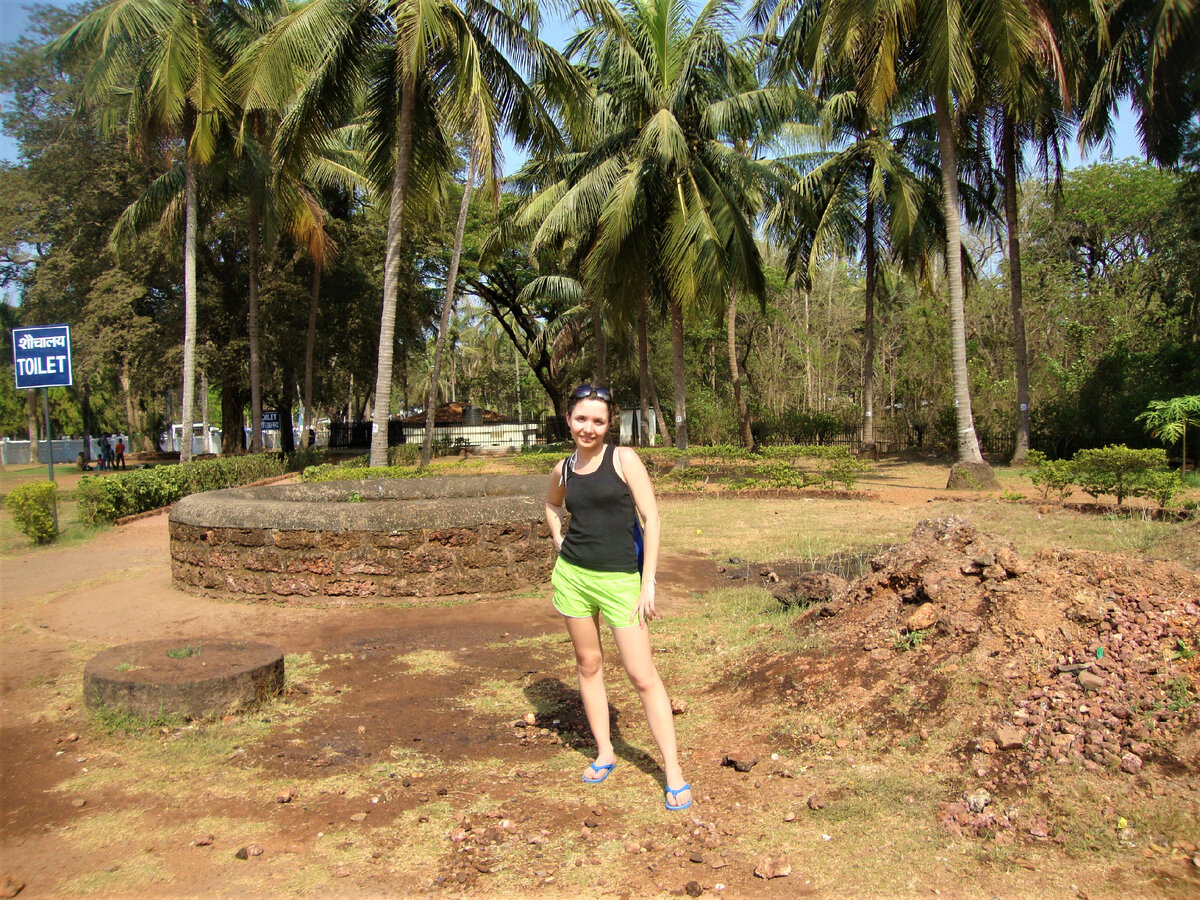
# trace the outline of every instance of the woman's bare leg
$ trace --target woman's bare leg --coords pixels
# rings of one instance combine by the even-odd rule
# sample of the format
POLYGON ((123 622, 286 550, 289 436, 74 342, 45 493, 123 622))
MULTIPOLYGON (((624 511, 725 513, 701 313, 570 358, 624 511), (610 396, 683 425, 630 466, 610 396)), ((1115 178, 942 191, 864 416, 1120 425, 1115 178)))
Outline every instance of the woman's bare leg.
MULTIPOLYGON (((610 715, 605 685, 603 679, 603 657, 598 615, 589 618, 563 617, 574 648, 581 699, 588 722, 597 746, 596 766, 602 766, 615 762, 615 756, 611 738, 610 715)), ((593 771, 583 773, 592 778, 596 777, 597 772, 593 771)))
MULTIPOLYGON (((614 638, 624 667, 641 700, 652 736, 662 755, 667 788, 678 788, 686 784, 678 759, 674 722, 669 698, 653 661, 648 629, 644 624, 613 629, 614 638)), ((683 805, 691 799, 691 791, 685 791, 673 798, 673 805, 683 805)))

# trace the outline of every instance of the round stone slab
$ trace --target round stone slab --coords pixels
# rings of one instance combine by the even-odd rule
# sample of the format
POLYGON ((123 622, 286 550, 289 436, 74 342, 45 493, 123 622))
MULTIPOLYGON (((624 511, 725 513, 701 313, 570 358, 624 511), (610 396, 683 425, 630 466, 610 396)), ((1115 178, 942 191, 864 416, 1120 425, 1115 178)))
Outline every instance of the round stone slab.
POLYGON ((239 712, 281 692, 284 684, 284 653, 274 646, 256 642, 181 638, 127 643, 103 651, 87 663, 84 670, 84 701, 89 709, 109 708, 147 719, 170 715, 198 718, 239 712))

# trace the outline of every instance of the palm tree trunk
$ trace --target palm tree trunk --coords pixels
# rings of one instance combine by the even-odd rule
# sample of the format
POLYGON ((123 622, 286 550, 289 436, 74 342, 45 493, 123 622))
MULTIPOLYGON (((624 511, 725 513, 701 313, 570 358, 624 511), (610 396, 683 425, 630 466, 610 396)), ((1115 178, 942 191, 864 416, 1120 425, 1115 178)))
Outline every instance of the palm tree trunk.
POLYGON ((313 412, 313 380, 316 322, 320 295, 321 277, 321 265, 315 259, 311 283, 309 315, 306 339, 304 385, 304 427, 302 437, 302 447, 306 449, 310 446, 310 432, 313 428, 312 420, 313 412))
POLYGON ((736 321, 737 291, 731 289, 727 309, 727 346, 729 363, 735 406, 738 417, 740 431, 743 443, 748 451, 754 451, 754 441, 750 426, 747 408, 741 391, 740 376, 736 352, 736 321))
POLYGON ((402 217, 411 163, 416 84, 414 77, 408 77, 403 85, 397 136, 396 158, 387 227, 383 303, 378 351, 377 376, 374 395, 373 428, 369 460, 371 466, 387 466, 388 432, 399 274, 402 234, 402 217))
MULTIPOLYGON (((863 426, 862 453, 871 457, 877 457, 874 420, 874 299, 877 275, 877 251, 875 238, 876 210, 874 199, 868 196, 866 203, 864 230, 865 234, 865 287, 864 338, 862 378, 863 406, 864 412, 863 426)), ((868 183, 872 179, 868 173, 868 183)))
POLYGON ((261 380, 258 287, 259 224, 260 214, 256 196, 253 190, 250 197, 249 222, 248 259, 249 272, 248 311, 249 367, 251 401, 251 453, 261 453, 263 448, 262 427, 262 385, 261 380))
POLYGON ((431 460, 437 390, 443 350, 455 299, 457 275, 461 256, 466 221, 475 180, 477 164, 477 151, 472 148, 457 221, 451 261, 447 276, 445 295, 435 345, 434 356, 426 407, 426 427, 421 453, 421 466, 428 466, 431 460))
POLYGON ((196 164, 187 153, 185 144, 185 207, 186 213, 185 236, 185 258, 184 285, 185 317, 183 347, 183 378, 181 412, 181 434, 180 462, 186 462, 192 459, 192 443, 197 319, 197 301, 196 262, 198 233, 198 208, 196 188, 196 164))
POLYGON ((1029 380, 1025 326, 1023 312, 1023 291, 1017 199, 1017 144, 1015 123, 1011 114, 1005 111, 1002 128, 1002 156, 1004 171, 1005 209, 1008 245, 1010 300, 1013 319, 1013 337, 1017 394, 1017 428, 1013 463, 1025 462, 1030 445, 1029 380))
POLYGON ((641 446, 649 446, 651 439, 649 420, 649 411, 650 403, 649 399, 651 382, 649 370, 648 349, 648 339, 646 319, 646 298, 643 297, 637 308, 637 332, 639 367, 639 389, 640 423, 639 436, 641 446))
POLYGON ((672 348, 672 370, 674 391, 676 439, 676 449, 685 450, 688 444, 685 388, 683 310, 680 300, 671 298, 670 305, 672 348))
POLYGON ((936 91, 934 97, 939 142, 940 162, 946 230, 946 262, 950 311, 952 375, 957 433, 958 462, 984 464, 973 423, 967 364, 965 328, 964 293, 962 274, 961 243, 955 142, 949 105, 952 101, 946 92, 936 91))

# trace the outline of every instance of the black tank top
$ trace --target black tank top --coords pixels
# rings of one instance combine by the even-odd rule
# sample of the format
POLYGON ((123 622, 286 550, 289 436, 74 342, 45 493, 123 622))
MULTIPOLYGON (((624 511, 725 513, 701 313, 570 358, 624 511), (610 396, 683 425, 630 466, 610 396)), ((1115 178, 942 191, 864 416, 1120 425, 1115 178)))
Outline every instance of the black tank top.
POLYGON ((600 466, 593 473, 581 474, 570 471, 570 458, 564 461, 565 507, 572 516, 560 550, 563 558, 574 565, 593 570, 611 572, 639 572, 634 536, 636 509, 629 487, 616 472, 613 462, 614 447, 605 446, 600 466))

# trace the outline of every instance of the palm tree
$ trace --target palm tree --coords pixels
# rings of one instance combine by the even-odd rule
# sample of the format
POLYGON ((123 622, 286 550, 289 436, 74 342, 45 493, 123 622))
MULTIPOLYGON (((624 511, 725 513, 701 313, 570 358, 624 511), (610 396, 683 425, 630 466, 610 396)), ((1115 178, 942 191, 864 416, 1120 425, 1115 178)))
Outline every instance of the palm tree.
POLYGON ((519 145, 537 141, 552 146, 557 133, 542 96, 532 92, 508 59, 515 58, 555 91, 568 91, 577 80, 558 54, 537 38, 538 6, 530 0, 504 5, 478 0, 460 7, 450 0, 314 0, 289 15, 258 44, 247 72, 247 106, 289 106, 276 139, 276 151, 285 165, 299 157, 332 125, 340 125, 361 110, 368 137, 370 167, 379 195, 389 197, 383 295, 371 449, 371 465, 386 465, 401 246, 405 206, 413 185, 428 197, 440 191, 440 180, 452 169, 448 135, 465 134, 478 157, 481 180, 494 187, 499 150, 498 133, 502 123, 511 127, 519 145))
POLYGON ((183 378, 181 421, 183 433, 180 461, 191 459, 196 347, 196 267, 198 224, 197 172, 211 161, 235 111, 227 76, 232 60, 219 38, 218 19, 224 14, 225 0, 113 0, 87 14, 51 46, 51 51, 66 60, 91 59, 83 89, 84 105, 101 111, 101 124, 110 131, 122 125, 127 130, 131 146, 145 152, 165 142, 182 173, 185 212, 183 378))
POLYGON ((750 62, 729 44, 738 13, 736 0, 711 0, 689 21, 684 5, 670 0, 628 0, 618 7, 605 0, 583 0, 577 5, 590 23, 568 43, 567 56, 578 56, 592 76, 595 95, 593 140, 573 160, 562 178, 535 198, 522 216, 539 222, 532 253, 575 240, 588 246, 582 274, 589 295, 605 297, 616 309, 635 311, 648 301, 666 305, 671 325, 676 447, 684 450, 688 442, 683 352, 685 313, 719 307, 731 283, 760 298, 765 291, 760 258, 746 209, 746 186, 766 177, 765 167, 736 152, 727 142, 781 121, 785 110, 774 92, 756 89, 750 62))
POLYGON ((1193 0, 1118 0, 1105 6, 1107 14, 1104 22, 1092 25, 1087 36, 1087 53, 1090 72, 1079 137, 1084 145, 1096 145, 1109 139, 1112 129, 1112 115, 1121 97, 1130 99, 1138 114, 1138 129, 1147 158, 1166 166, 1177 164, 1185 145, 1186 134, 1200 113, 1200 8, 1193 0))
POLYGON ((868 7, 850 0, 757 0, 752 9, 754 19, 778 45, 773 66, 777 73, 797 63, 812 72, 815 85, 839 76, 848 65, 856 74, 856 93, 875 115, 886 109, 904 83, 921 84, 932 102, 937 130, 945 232, 945 257, 950 316, 952 370, 959 463, 975 466, 972 478, 985 483, 993 478, 982 458, 972 416, 967 364, 959 180, 959 136, 956 120, 972 106, 984 60, 1003 83, 1017 83, 1022 65, 1031 58, 1037 33, 1028 8, 1017 0, 1005 0, 1001 12, 981 4, 963 6, 955 0, 899 0, 868 7))
POLYGON ((426 427, 421 452, 421 466, 428 466, 431 460, 438 386, 443 348, 455 300, 458 270, 460 262, 466 222, 476 177, 477 163, 476 153, 473 149, 469 154, 469 160, 459 210, 450 265, 447 274, 445 292, 436 339, 430 382, 426 405, 426 427))
POLYGON ((862 370, 863 452, 875 452, 874 366, 874 307, 880 280, 881 251, 911 270, 921 267, 942 236, 939 196, 934 186, 939 171, 932 118, 911 94, 879 115, 873 115, 851 89, 831 96, 820 105, 819 125, 792 124, 783 132, 802 147, 816 145, 818 151, 776 159, 784 189, 767 219, 771 231, 785 245, 789 273, 796 274, 807 291, 815 268, 831 249, 859 255, 864 263, 864 332, 862 370))
MULTIPOLYGON (((1077 39, 1082 26, 1091 21, 1092 9, 1080 3, 1061 0, 1055 4, 1025 3, 1034 28, 1034 40, 1026 47, 1029 55, 1019 67, 986 71, 980 94, 986 105, 981 117, 991 123, 1003 190, 1016 387, 1017 427, 1012 463, 1024 462, 1030 446, 1030 391, 1023 303, 1023 287, 1018 206, 1018 184, 1025 166, 1025 147, 1033 144, 1041 173, 1060 184, 1072 99, 1077 95, 1082 69, 1082 52, 1077 39)), ((1004 7, 993 10, 996 17, 1003 17, 1004 7)))

